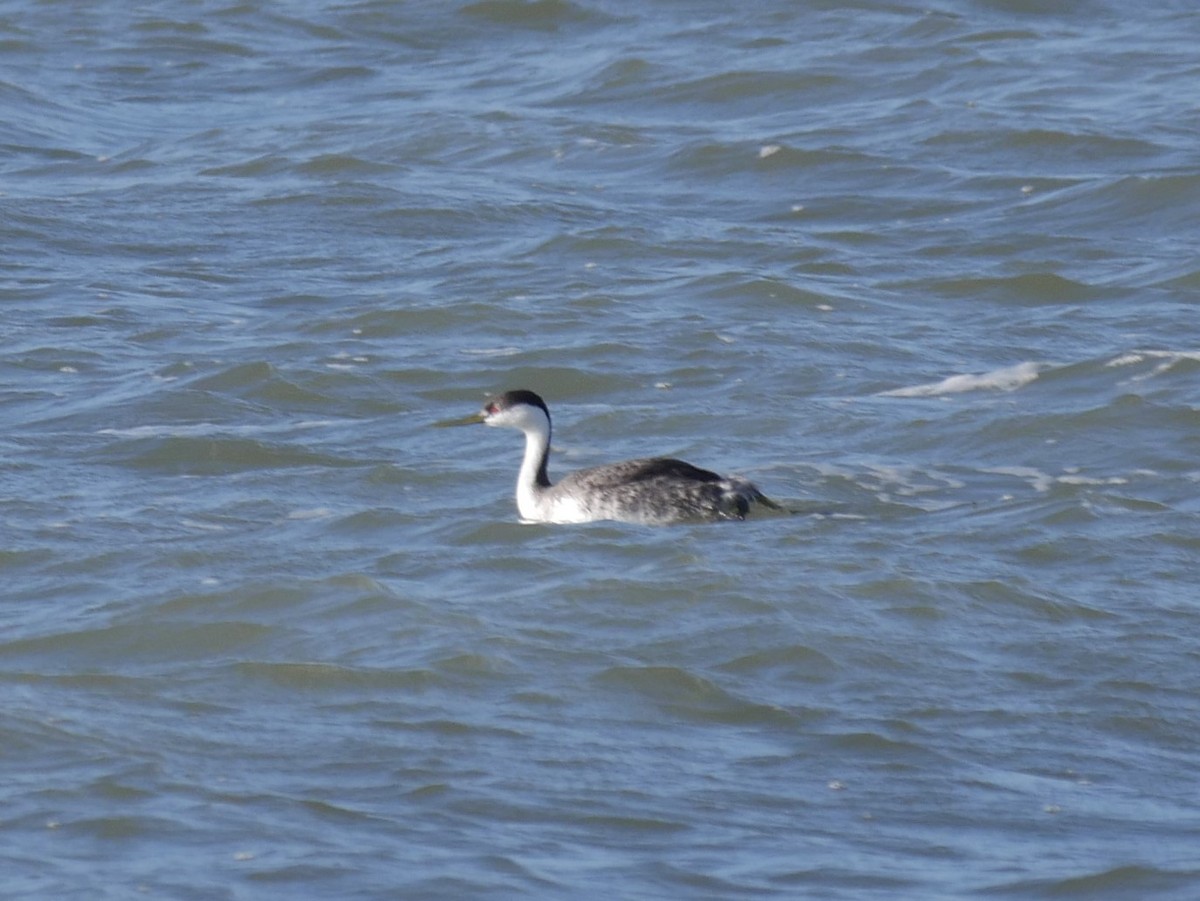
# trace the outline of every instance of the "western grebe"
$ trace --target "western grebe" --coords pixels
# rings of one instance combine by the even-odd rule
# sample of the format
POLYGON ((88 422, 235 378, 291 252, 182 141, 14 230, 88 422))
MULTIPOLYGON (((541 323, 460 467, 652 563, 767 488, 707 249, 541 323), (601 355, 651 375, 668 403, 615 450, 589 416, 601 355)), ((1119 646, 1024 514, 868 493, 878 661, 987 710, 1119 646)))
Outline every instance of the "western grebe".
POLYGON ((567 523, 614 520, 646 524, 658 524, 725 519, 743 520, 753 502, 775 510, 780 508, 745 479, 724 477, 677 459, 665 458, 638 459, 576 471, 552 485, 547 472, 552 422, 545 402, 534 391, 512 390, 488 400, 478 414, 445 424, 456 425, 475 423, 519 429, 525 436, 525 450, 516 485, 516 502, 521 518, 528 521, 567 523))

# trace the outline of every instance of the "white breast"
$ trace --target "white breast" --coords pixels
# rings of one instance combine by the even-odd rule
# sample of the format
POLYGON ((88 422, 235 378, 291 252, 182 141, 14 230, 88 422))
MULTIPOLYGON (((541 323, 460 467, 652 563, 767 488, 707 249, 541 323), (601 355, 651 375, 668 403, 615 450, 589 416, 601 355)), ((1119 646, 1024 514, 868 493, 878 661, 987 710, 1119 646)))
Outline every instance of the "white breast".
POLYGON ((530 487, 518 485, 516 499, 519 513, 522 519, 529 522, 546 522, 563 524, 589 522, 595 518, 580 502, 578 498, 570 495, 552 492, 538 496, 530 487))

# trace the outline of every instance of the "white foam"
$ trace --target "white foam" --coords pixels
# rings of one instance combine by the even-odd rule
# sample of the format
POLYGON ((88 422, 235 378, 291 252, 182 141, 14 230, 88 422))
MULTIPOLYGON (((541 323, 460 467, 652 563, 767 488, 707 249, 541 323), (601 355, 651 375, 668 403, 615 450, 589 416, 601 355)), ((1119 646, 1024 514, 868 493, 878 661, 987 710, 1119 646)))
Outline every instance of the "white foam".
POLYGON ((503 357, 516 355, 521 352, 521 348, 514 346, 498 346, 500 347, 464 348, 459 351, 465 355, 489 357, 503 357))
POLYGON ((1037 379, 1039 372, 1039 364, 1032 362, 1025 362, 979 374, 967 374, 951 376, 938 382, 928 383, 881 392, 879 396, 902 397, 928 397, 982 390, 1014 391, 1037 379))
POLYGON ((1200 351, 1137 350, 1136 350, 1121 355, 1106 363, 1106 367, 1121 367, 1135 365, 1151 360, 1158 361, 1151 371, 1142 373, 1132 376, 1131 381, 1137 382, 1166 373, 1179 363, 1183 361, 1200 362, 1200 351))
MULTIPOLYGON (((207 423, 191 424, 170 424, 146 425, 123 428, 106 428, 98 430, 97 435, 136 439, 163 437, 186 437, 205 436, 222 432, 222 427, 214 423, 207 423)), ((244 432, 247 427, 242 427, 244 432)))
POLYGON ((1128 484, 1129 479, 1122 477, 1115 477, 1099 478, 1068 474, 1058 477, 1057 481, 1061 484, 1067 485, 1088 486, 1119 485, 1123 485, 1128 484))
POLYGON ((333 515, 333 509, 326 507, 317 507, 308 509, 299 509, 291 511, 287 514, 287 520, 300 521, 313 520, 327 518, 333 515))
POLYGON ((929 470, 912 467, 902 467, 877 464, 866 466, 866 471, 883 485, 888 487, 895 494, 901 496, 915 496, 920 494, 948 489, 961 489, 966 487, 965 483, 952 477, 929 470))
POLYGON ((1108 367, 1118 367, 1132 365, 1142 362, 1145 357, 1140 353, 1133 352, 1124 354, 1107 362, 1105 365, 1108 367))
POLYGON ((226 527, 217 523, 208 523, 189 518, 180 519, 180 525, 193 530, 212 532, 222 532, 226 531, 226 527))
POLYGON ((1141 362, 1146 358, 1157 359, 1165 359, 1175 363, 1182 360, 1200 361, 1200 351, 1141 350, 1136 350, 1122 355, 1107 363, 1108 366, 1118 366, 1141 362))
POLYGON ((988 473, 1013 477, 1024 480, 1036 491, 1040 493, 1049 492, 1055 485, 1078 486, 1088 487, 1095 486, 1116 486, 1130 484, 1130 478, 1125 476, 1096 477, 1083 475, 1078 467, 1066 467, 1061 474, 1056 476, 1034 468, 1021 466, 988 468, 981 471, 988 473))
POLYGON ((1036 468, 1021 466, 986 468, 982 472, 1014 477, 1027 481, 1034 490, 1040 493, 1048 491, 1054 484, 1054 477, 1036 468))

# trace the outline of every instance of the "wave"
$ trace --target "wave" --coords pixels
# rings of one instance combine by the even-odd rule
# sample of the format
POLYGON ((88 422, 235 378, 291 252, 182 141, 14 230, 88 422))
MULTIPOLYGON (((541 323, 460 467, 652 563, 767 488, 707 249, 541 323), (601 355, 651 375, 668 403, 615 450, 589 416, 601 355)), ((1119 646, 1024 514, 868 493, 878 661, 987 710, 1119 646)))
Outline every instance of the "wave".
POLYGON ((1024 362, 1011 366, 997 369, 980 374, 966 374, 954 375, 936 382, 927 383, 880 392, 878 396, 897 397, 929 397, 983 390, 1000 391, 1014 391, 1037 379, 1041 368, 1039 364, 1032 362, 1024 362))

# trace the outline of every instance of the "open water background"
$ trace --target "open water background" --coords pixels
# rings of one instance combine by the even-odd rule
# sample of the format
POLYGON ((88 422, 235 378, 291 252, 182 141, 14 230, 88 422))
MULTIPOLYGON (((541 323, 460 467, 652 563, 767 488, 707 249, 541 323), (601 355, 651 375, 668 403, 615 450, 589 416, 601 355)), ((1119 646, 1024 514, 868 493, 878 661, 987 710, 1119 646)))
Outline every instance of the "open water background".
POLYGON ((0 8, 0 888, 4 899, 506 898, 1189 899, 1200 897, 1200 603, 1200 9, 1192 2, 988 0, 624 4, 612 1, 13 3, 0 8), (538 389, 556 412, 556 471, 657 452, 749 476, 800 514, 695 528, 521 525, 511 498, 520 440, 513 432, 429 428, 512 386, 538 389))

